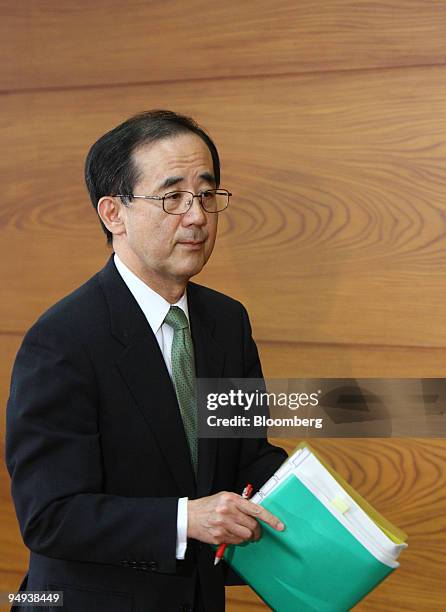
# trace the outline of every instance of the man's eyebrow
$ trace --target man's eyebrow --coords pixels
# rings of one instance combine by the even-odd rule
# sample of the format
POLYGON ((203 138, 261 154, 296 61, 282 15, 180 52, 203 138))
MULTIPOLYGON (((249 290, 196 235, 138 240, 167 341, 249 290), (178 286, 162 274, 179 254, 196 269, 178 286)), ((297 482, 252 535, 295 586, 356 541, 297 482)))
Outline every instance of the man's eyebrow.
POLYGON ((205 172, 200 175, 200 178, 214 185, 216 185, 216 180, 214 175, 208 172, 205 172))
MULTIPOLYGON (((172 176, 166 178, 160 185, 158 189, 160 190, 169 188, 175 185, 185 179, 181 176, 172 176)), ((201 174, 200 174, 199 178, 211 184, 215 185, 216 181, 215 176, 211 173, 207 171, 201 174)))
POLYGON ((159 187, 159 189, 168 188, 182 181, 184 177, 178 176, 174 176, 170 177, 167 177, 159 187))

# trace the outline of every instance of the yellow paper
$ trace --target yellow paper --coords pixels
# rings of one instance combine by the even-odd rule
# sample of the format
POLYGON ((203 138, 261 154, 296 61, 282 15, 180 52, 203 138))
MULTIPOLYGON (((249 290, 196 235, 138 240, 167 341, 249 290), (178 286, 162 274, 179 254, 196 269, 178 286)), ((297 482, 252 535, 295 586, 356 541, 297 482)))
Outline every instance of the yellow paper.
POLYGON ((397 544, 404 544, 408 538, 407 534, 387 520, 360 495, 350 484, 345 481, 323 457, 307 442, 304 441, 299 444, 293 452, 306 447, 310 449, 311 451, 330 473, 335 479, 373 521, 391 540, 397 544))

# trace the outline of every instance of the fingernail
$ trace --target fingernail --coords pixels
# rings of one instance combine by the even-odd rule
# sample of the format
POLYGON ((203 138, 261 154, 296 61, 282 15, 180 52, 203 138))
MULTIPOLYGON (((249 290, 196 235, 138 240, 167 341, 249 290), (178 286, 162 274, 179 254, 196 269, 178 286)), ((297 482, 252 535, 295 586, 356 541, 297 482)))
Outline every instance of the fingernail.
POLYGON ((277 526, 278 530, 282 531, 283 530, 285 529, 285 525, 281 522, 278 522, 277 526))

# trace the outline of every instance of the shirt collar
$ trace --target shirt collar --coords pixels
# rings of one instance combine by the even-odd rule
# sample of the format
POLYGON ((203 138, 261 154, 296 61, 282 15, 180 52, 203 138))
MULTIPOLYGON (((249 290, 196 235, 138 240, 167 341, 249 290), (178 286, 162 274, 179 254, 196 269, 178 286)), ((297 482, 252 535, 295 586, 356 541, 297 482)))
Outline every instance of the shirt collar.
MULTIPOLYGON (((151 288, 127 267, 122 261, 116 253, 114 253, 114 262, 118 271, 143 312, 155 335, 158 332, 170 308, 171 304, 151 288)), ((180 307, 184 312, 189 322, 187 296, 185 292, 179 300, 174 305, 180 307)))

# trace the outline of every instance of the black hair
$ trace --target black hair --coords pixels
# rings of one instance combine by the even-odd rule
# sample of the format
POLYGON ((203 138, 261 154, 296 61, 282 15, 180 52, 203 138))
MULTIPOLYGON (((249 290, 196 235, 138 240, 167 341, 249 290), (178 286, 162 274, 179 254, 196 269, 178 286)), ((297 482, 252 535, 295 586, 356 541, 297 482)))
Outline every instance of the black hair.
MULTIPOLYGON (((208 147, 212 157, 214 174, 218 188, 220 181, 220 161, 216 146, 205 130, 201 127, 190 117, 167 110, 150 110, 136 114, 99 138, 92 146, 87 155, 85 165, 85 180, 92 203, 96 211, 99 199, 103 196, 117 194, 132 194, 135 185, 139 177, 139 171, 133 161, 133 152, 140 146, 188 132, 198 135, 208 147)), ((112 245, 113 235, 105 226, 99 216, 102 228, 107 237, 107 244, 112 245)))

